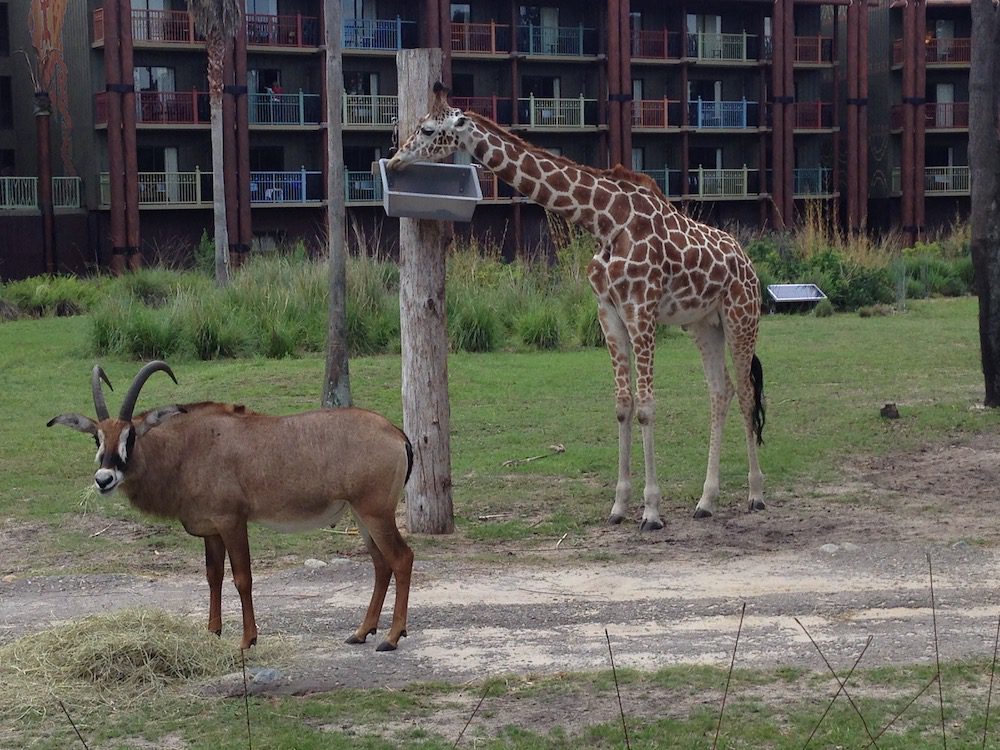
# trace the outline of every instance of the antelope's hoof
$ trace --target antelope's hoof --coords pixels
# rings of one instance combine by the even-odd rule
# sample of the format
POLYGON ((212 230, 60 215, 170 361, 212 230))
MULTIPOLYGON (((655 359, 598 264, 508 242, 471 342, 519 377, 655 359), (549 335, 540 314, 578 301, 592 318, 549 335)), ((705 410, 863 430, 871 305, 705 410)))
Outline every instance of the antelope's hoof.
POLYGON ((254 637, 248 641, 243 641, 241 644, 241 650, 248 650, 252 647, 256 645, 257 641, 257 636, 254 637))
POLYGON ((222 629, 220 626, 219 628, 215 629, 211 628, 209 629, 211 633, 212 633, 218 637, 221 637, 222 629))
POLYGON ((709 518, 712 516, 712 512, 708 510, 701 508, 696 508, 695 512, 693 517, 696 519, 709 518))
POLYGON ((368 632, 360 636, 356 634, 352 634, 348 639, 346 639, 345 643, 353 645, 365 643, 368 635, 374 635, 376 632, 376 628, 371 628, 368 632))
POLYGON ((660 530, 660 529, 665 528, 661 520, 653 520, 643 519, 639 527, 640 532, 660 530))
MULTIPOLYGON (((392 643, 388 640, 384 641, 377 646, 376 651, 382 652, 393 651, 397 649, 398 639, 397 640, 397 644, 392 643)), ((400 634, 400 638, 407 636, 407 631, 403 630, 400 634)))
POLYGON ((749 507, 749 512, 752 512, 766 509, 765 503, 760 499, 755 499, 750 502, 749 507))
POLYGON ((615 514, 612 514, 608 519, 608 525, 619 525, 624 521, 624 516, 615 514))

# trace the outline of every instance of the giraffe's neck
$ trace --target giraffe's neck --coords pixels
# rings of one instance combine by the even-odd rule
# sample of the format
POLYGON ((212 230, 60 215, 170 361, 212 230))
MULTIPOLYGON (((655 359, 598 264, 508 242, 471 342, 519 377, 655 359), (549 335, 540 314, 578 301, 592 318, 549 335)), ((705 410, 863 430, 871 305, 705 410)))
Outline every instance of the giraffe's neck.
POLYGON ((462 140, 462 145, 486 167, 521 194, 570 222, 586 229, 599 238, 608 233, 607 222, 598 222, 597 212, 594 208, 597 190, 608 190, 607 184, 600 184, 597 177, 574 163, 528 144, 501 127, 483 118, 473 115, 470 119, 472 123, 462 140))

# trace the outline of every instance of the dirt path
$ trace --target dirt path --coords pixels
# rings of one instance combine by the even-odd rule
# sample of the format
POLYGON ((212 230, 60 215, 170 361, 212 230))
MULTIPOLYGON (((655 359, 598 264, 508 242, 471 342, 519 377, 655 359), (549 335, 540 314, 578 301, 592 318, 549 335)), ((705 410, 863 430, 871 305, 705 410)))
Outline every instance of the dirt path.
MULTIPOLYGON (((870 634, 875 639, 864 660, 867 666, 933 661, 933 638, 926 554, 932 553, 942 658, 990 655, 1000 603, 996 582, 1000 552, 992 545, 1000 532, 1000 436, 989 435, 851 467, 842 484, 774 498, 767 512, 748 516, 731 507, 705 523, 671 512, 665 531, 641 535, 631 527, 596 529, 587 540, 567 541, 550 553, 500 554, 501 561, 472 563, 452 557, 417 560, 407 637, 395 654, 375 654, 375 642, 350 648, 342 642, 362 616, 371 589, 371 564, 364 558, 335 559, 323 567, 257 572, 254 597, 262 639, 277 636, 290 640, 294 657, 280 667, 280 679, 256 686, 259 691, 305 692, 342 686, 373 687, 429 680, 465 681, 512 673, 551 673, 608 668, 605 627, 611 635, 617 665, 649 670, 680 663, 728 666, 742 603, 747 606, 738 659, 741 666, 798 665, 821 669, 822 663, 794 618, 798 617, 835 664, 851 663, 870 634)), ((207 587, 200 575, 134 576, 82 575, 19 579, 0 583, 0 642, 68 618, 130 605, 150 605, 202 619, 207 608, 207 587)), ((230 639, 237 640, 238 598, 227 584, 223 606, 230 639)))

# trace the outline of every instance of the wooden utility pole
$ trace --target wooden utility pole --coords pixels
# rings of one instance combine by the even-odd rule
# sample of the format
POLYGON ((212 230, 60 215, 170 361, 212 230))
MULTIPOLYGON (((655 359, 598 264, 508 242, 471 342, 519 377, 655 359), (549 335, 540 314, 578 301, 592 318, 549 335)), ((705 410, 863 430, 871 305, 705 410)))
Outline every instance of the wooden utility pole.
MULTIPOLYGON (((442 534, 454 532, 450 450, 450 410, 447 386, 447 365, 448 343, 445 301, 445 249, 449 226, 439 221, 400 218, 400 298, 404 429, 413 444, 415 455, 414 470, 406 489, 407 521, 410 532, 442 534)), ((433 84, 440 79, 442 68, 441 49, 408 49, 397 52, 400 140, 404 140, 428 112, 433 84)))
POLYGON ((340 2, 327 3, 323 9, 326 47, 325 90, 327 94, 327 211, 329 279, 329 305, 327 351, 322 403, 327 407, 347 407, 351 405, 351 399, 346 328, 346 262, 345 207, 341 101, 339 93, 343 91, 343 73, 341 53, 342 15, 340 2))

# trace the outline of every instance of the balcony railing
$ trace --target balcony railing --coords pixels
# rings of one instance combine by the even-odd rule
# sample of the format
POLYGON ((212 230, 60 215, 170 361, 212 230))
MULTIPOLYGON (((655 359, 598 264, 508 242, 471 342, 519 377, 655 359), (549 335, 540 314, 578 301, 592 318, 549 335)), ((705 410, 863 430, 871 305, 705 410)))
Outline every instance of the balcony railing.
POLYGON ((704 33, 688 34, 688 57, 702 60, 725 61, 747 61, 759 59, 758 36, 741 33, 704 33))
POLYGON ((593 28, 586 28, 582 25, 574 27, 529 25, 518 26, 518 51, 530 55, 561 56, 588 56, 597 54, 597 30, 593 28))
POLYGON ((832 128, 834 124, 833 117, 833 103, 816 101, 817 102, 795 102, 794 107, 794 127, 798 129, 821 129, 832 128))
MULTIPOLYGON (((923 105, 924 111, 924 128, 929 129, 967 129, 969 125, 969 102, 939 103, 930 102, 923 105)), ((900 129, 904 127, 906 105, 896 104, 890 110, 890 129, 900 129)))
POLYGON ((385 95, 349 95, 345 94, 342 98, 342 119, 344 127, 351 128, 391 128, 398 117, 398 97, 385 95))
POLYGON ((299 14, 293 15, 273 15, 250 13, 246 15, 247 35, 247 44, 254 45, 288 47, 318 47, 321 42, 321 32, 318 18, 299 14))
POLYGON ((632 102, 632 124, 634 128, 666 129, 680 127, 682 123, 682 101, 664 99, 658 100, 637 100, 632 102))
POLYGON ((281 126, 290 125, 317 125, 322 121, 321 110, 321 100, 319 94, 307 94, 300 92, 291 94, 257 93, 248 95, 248 115, 251 124, 275 125, 281 126))
MULTIPOLYGON (((925 195, 944 194, 969 194, 971 184, 969 166, 945 166, 943 167, 925 167, 924 174, 924 187, 925 195)), ((895 194, 901 193, 902 189, 901 167, 894 167, 891 174, 891 192, 895 194)))
POLYGON ((453 52, 480 54, 505 54, 510 52, 511 46, 510 26, 492 22, 486 23, 451 23, 451 48, 453 52))
POLYGON ((705 197, 730 198, 747 197, 759 193, 759 170, 749 169, 745 166, 737 169, 708 169, 698 168, 690 170, 688 174, 689 188, 689 194, 705 197))
POLYGON ((195 31, 193 19, 186 11, 154 10, 133 10, 131 15, 133 41, 140 42, 190 43, 205 41, 203 37, 195 31))
MULTIPOLYGON (((925 60, 926 64, 949 65, 968 65, 971 61, 971 38, 929 38, 924 42, 925 52, 925 60)), ((893 65, 900 65, 904 63, 903 41, 898 39, 893 42, 892 50, 893 54, 893 65)))
POLYGON ((705 101, 700 100, 688 102, 689 110, 689 125, 695 128, 718 129, 737 129, 756 128, 759 124, 759 107, 757 102, 750 102, 744 99, 737 101, 705 101))
POLYGON ((793 189, 795 197, 805 197, 831 194, 833 190, 832 169, 821 167, 815 168, 796 168, 793 175, 794 183, 793 189))
POLYGON ((468 112, 475 112, 500 124, 510 124, 512 120, 512 99, 493 96, 494 97, 451 97, 450 101, 453 106, 468 112))
POLYGON ((548 128, 580 128, 596 124, 597 101, 580 97, 575 99, 565 98, 538 98, 531 96, 526 99, 518 99, 520 124, 527 127, 548 128))
POLYGON ((683 49, 681 34, 677 32, 670 32, 666 29, 660 30, 633 30, 631 34, 631 54, 633 58, 663 60, 681 58, 683 49))
MULTIPOLYGON (((136 93, 136 119, 139 124, 158 124, 169 125, 210 124, 210 106, 207 92, 190 91, 186 92, 155 92, 145 91, 136 93)), ((95 95, 95 124, 106 125, 108 121, 107 92, 100 92, 95 95)))
POLYGON ((816 64, 833 62, 833 38, 828 36, 795 36, 794 41, 794 63, 811 63, 816 64))
MULTIPOLYGON (((0 177, 0 210, 12 210, 39 209, 37 182, 37 177, 9 176, 11 177, 0 177)), ((52 199, 54 208, 81 208, 81 177, 52 177, 52 199)))
POLYGON ((404 48, 413 47, 416 41, 416 23, 412 21, 404 21, 398 16, 394 19, 383 20, 375 19, 348 19, 343 22, 343 36, 342 41, 344 49, 356 49, 372 51, 397 51, 404 48))
POLYGON ((668 169, 653 170, 647 169, 640 172, 652 178, 663 193, 668 196, 681 196, 681 171, 668 169))
MULTIPOLYGON (((212 172, 197 170, 189 172, 138 172, 139 206, 187 207, 212 205, 212 172)), ((301 170, 285 172, 251 171, 250 176, 251 202, 257 204, 303 203, 323 201, 322 172, 301 170)), ((110 205, 110 183, 108 173, 101 173, 100 178, 100 200, 102 205, 110 205)))

